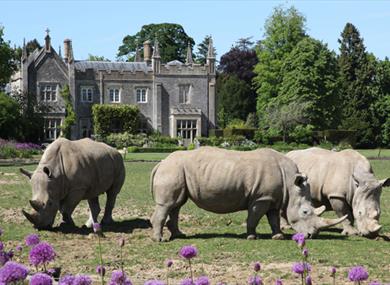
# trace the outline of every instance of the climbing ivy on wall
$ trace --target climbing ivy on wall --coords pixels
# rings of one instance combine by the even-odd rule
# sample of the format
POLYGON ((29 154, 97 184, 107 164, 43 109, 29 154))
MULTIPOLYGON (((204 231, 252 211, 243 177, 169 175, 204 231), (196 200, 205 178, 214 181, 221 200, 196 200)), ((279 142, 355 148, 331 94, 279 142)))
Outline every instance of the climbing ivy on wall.
POLYGON ((64 138, 71 139, 71 130, 72 126, 76 123, 76 115, 73 106, 72 100, 70 94, 69 86, 65 85, 63 89, 61 90, 60 95, 63 99, 65 104, 66 111, 65 118, 61 127, 64 138))

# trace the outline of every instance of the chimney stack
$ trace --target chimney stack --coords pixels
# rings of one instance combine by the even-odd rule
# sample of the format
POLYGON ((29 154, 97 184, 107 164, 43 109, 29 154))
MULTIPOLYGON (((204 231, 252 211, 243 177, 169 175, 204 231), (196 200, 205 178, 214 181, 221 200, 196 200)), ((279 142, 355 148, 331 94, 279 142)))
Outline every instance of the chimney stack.
POLYGON ((72 43, 70 39, 65 39, 64 42, 64 61, 67 63, 71 61, 72 51, 72 43))
POLYGON ((148 40, 143 43, 144 49, 144 60, 148 65, 151 61, 151 42, 148 40))

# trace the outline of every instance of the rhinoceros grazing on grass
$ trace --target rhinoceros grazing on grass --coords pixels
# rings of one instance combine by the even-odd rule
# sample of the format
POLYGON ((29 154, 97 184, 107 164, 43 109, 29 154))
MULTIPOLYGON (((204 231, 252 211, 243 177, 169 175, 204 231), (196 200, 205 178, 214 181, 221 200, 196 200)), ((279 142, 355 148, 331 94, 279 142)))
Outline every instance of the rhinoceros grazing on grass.
POLYGON ((89 227, 96 222, 100 211, 98 196, 106 192, 107 198, 106 205, 102 223, 108 223, 112 222, 112 212, 117 195, 120 191, 125 179, 125 170, 122 157, 117 150, 105 144, 96 142, 89 139, 83 139, 76 141, 70 141, 63 138, 59 138, 49 145, 42 157, 36 170, 32 173, 22 169, 20 171, 31 179, 32 189, 32 200, 29 200, 34 212, 30 213, 23 210, 23 213, 28 220, 38 228, 48 228, 53 225, 56 214, 58 210, 61 212, 64 223, 73 225, 73 221, 71 217, 72 213, 81 200, 88 200, 90 211, 90 217, 86 224, 89 227))
POLYGON ((348 219, 343 222, 343 234, 350 235, 358 233, 363 236, 377 236, 381 228, 378 222, 380 214, 380 198, 382 187, 390 186, 390 178, 378 181, 375 177, 369 162, 364 156, 353 150, 345 150, 338 152, 331 151, 318 148, 308 148, 310 149, 293 151, 287 154, 298 166, 299 170, 305 172, 308 176, 308 180, 310 187, 311 197, 314 205, 325 205, 328 210, 334 210, 338 216, 348 215, 348 219), (357 229, 353 227, 354 221, 357 229))
POLYGON ((151 189, 156 205, 151 221, 153 226, 153 240, 162 241, 162 230, 168 215, 169 219, 167 226, 171 233, 171 239, 183 235, 179 230, 178 225, 179 210, 189 198, 199 207, 215 213, 229 213, 248 209, 247 228, 248 239, 256 239, 256 228, 261 217, 266 214, 272 230, 273 239, 284 238, 280 229, 280 210, 284 213, 295 230, 310 236, 316 233, 322 228, 334 225, 344 220, 346 217, 334 220, 323 219, 315 215, 310 202, 310 195, 306 187, 306 177, 298 171, 297 166, 287 157, 273 150, 267 149, 261 149, 246 152, 232 151, 208 147, 203 147, 197 150, 187 151, 178 151, 171 154, 154 168, 151 175, 151 189))

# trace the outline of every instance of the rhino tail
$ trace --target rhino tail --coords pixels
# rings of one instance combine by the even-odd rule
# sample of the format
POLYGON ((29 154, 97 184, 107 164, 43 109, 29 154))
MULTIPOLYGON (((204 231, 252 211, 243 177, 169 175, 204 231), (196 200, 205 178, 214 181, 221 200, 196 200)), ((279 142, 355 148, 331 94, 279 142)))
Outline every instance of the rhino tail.
POLYGON ((158 163, 153 169, 150 176, 150 191, 152 195, 153 200, 154 199, 153 184, 155 174, 157 170, 160 165, 160 163, 158 163))

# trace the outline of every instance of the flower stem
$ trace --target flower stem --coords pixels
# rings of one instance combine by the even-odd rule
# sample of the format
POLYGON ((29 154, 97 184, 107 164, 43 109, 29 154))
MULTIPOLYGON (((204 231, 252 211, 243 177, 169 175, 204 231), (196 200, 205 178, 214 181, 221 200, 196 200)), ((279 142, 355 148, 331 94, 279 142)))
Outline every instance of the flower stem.
POLYGON ((99 251, 99 255, 101 270, 100 274, 101 278, 101 284, 104 285, 104 278, 103 269, 104 271, 103 266, 103 261, 102 257, 101 244, 100 237, 98 234, 98 243, 99 251))
POLYGON ((120 263, 122 274, 124 271, 123 258, 122 247, 120 249, 120 263))
POLYGON ((193 282, 194 284, 193 275, 191 263, 191 259, 188 259, 189 263, 191 277, 192 284, 193 282))
POLYGON ((167 267, 166 278, 167 285, 169 285, 169 267, 167 267))

